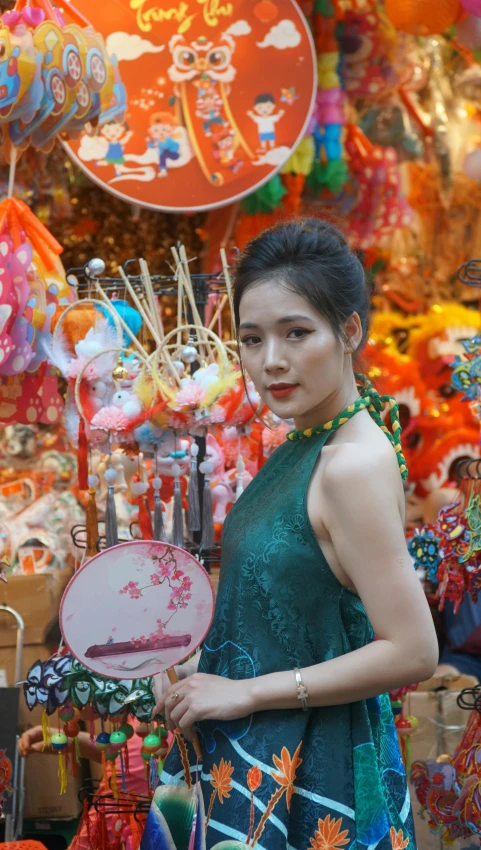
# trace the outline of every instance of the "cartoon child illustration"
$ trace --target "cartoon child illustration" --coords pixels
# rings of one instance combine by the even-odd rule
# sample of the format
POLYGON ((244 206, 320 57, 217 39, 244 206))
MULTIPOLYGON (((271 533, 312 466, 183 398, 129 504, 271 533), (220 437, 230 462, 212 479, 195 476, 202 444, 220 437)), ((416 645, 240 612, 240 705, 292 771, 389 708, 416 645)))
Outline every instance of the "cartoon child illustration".
POLYGON ((285 110, 281 109, 276 113, 276 106, 274 97, 269 93, 257 95, 254 104, 254 111, 250 110, 247 111, 248 116, 258 125, 259 139, 262 150, 267 150, 268 146, 273 150, 276 140, 275 125, 280 118, 285 114, 285 110))
POLYGON ((234 132, 231 128, 225 127, 218 133, 213 136, 213 143, 214 157, 226 168, 236 174, 243 165, 243 161, 237 156, 238 146, 238 142, 234 132))
POLYGON ((113 165, 117 176, 122 173, 121 165, 122 167, 125 161, 124 152, 124 148, 134 133, 129 128, 128 124, 124 122, 119 122, 114 119, 104 124, 100 130, 100 134, 108 143, 108 147, 104 159, 98 161, 96 165, 113 165))
POLYGON ((150 115, 149 126, 149 135, 150 139, 147 143, 149 148, 153 148, 157 151, 159 160, 159 166, 158 177, 166 177, 168 174, 168 162, 178 160, 180 156, 180 143, 177 138, 176 130, 178 123, 174 115, 169 112, 158 112, 150 115))
POLYGON ((222 104, 222 100, 215 87, 212 83, 207 89, 200 85, 198 92, 198 96, 196 102, 196 116, 201 118, 203 122, 203 130, 206 136, 211 136, 216 124, 222 126, 225 122, 221 116, 222 104))

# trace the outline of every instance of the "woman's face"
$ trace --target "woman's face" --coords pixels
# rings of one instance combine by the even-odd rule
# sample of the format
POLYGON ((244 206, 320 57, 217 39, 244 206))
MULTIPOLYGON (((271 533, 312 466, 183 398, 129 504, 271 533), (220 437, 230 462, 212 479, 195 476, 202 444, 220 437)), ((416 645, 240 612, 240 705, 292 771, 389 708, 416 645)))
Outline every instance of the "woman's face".
POLYGON ((322 411, 335 401, 350 377, 352 386, 352 368, 343 343, 331 328, 328 322, 300 295, 293 292, 280 280, 273 279, 253 286, 245 292, 240 303, 239 335, 241 342, 243 364, 262 399, 275 414, 283 419, 294 419, 302 428, 321 423, 322 411))

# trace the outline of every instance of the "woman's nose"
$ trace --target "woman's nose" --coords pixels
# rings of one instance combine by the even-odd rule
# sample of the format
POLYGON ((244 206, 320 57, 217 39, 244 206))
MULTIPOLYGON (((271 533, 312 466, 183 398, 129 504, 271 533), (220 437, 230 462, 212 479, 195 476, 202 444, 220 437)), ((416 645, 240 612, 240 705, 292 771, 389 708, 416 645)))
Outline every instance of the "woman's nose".
POLYGON ((288 368, 282 348, 278 341, 273 340, 267 342, 264 366, 265 371, 270 372, 281 370, 285 370, 288 368))

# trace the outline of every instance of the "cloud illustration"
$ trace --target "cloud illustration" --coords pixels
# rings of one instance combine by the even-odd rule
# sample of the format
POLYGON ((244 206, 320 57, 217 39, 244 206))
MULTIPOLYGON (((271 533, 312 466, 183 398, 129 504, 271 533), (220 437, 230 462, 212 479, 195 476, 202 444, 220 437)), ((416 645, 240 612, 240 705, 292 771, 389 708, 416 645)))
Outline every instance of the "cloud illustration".
POLYGON ((146 54, 157 54, 161 52, 165 49, 165 45, 158 46, 136 34, 130 34, 120 31, 109 34, 106 40, 106 45, 109 55, 115 55, 118 61, 126 60, 130 61, 135 60, 146 54))
POLYGON ((261 48, 273 47, 279 50, 297 47, 301 41, 301 34, 292 20, 286 19, 282 19, 279 23, 272 27, 262 41, 256 45, 261 48))
POLYGON ((103 159, 107 153, 108 145, 107 140, 100 136, 91 137, 87 135, 82 136, 78 152, 79 158, 84 162, 90 162, 103 159))
POLYGON ((252 29, 248 22, 244 20, 239 20, 234 23, 226 30, 226 34, 235 37, 248 35, 251 33, 252 29))
POLYGON ((287 160, 292 152, 290 147, 285 146, 280 146, 261 155, 251 163, 256 166, 264 165, 275 166, 283 165, 287 160))

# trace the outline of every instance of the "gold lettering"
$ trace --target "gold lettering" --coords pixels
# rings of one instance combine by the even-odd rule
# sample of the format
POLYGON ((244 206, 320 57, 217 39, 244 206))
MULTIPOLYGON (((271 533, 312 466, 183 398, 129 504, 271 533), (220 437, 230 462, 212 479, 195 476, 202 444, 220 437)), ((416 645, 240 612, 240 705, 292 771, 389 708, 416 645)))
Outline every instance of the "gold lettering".
POLYGON ((203 8, 203 15, 205 23, 209 26, 213 27, 218 26, 220 17, 231 17, 233 14, 233 3, 229 2, 225 3, 220 0, 196 0, 203 8))
POLYGON ((157 6, 149 6, 149 0, 130 0, 129 4, 131 9, 136 12, 136 20, 138 28, 142 32, 151 32, 154 23, 163 23, 173 21, 177 22, 179 26, 177 31, 182 32, 188 31, 197 13, 189 15, 189 3, 185 2, 179 2, 177 6, 174 6, 168 9, 162 9, 157 6))

